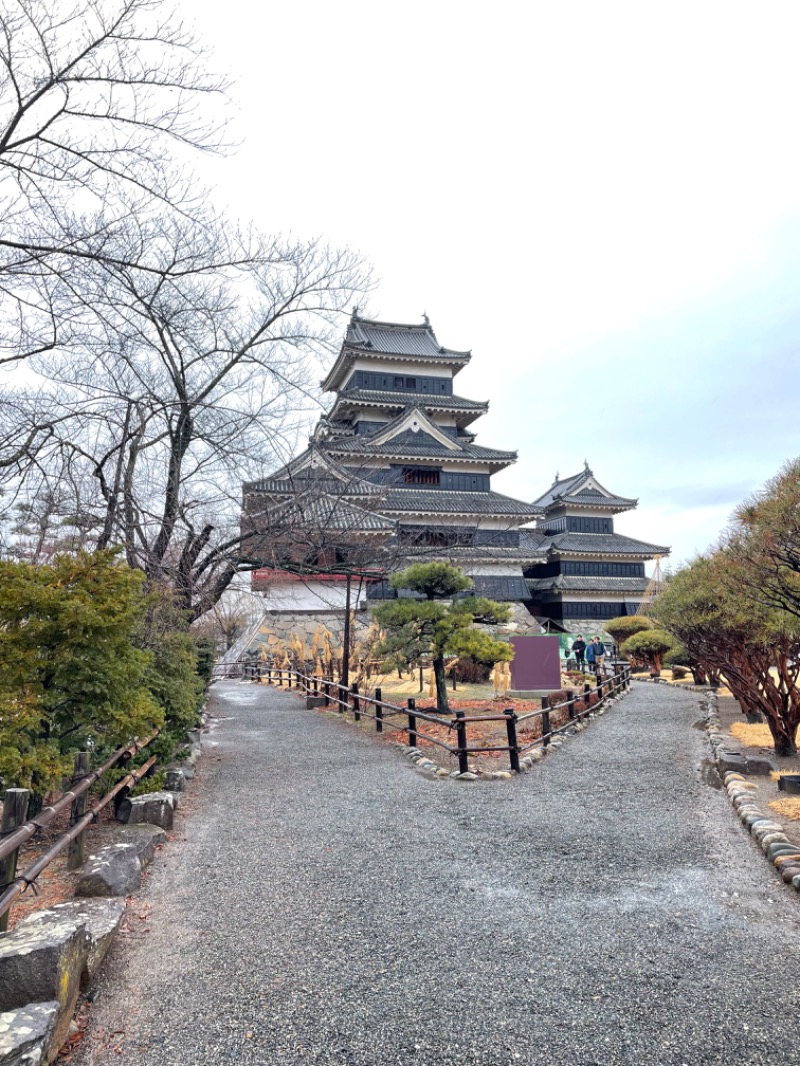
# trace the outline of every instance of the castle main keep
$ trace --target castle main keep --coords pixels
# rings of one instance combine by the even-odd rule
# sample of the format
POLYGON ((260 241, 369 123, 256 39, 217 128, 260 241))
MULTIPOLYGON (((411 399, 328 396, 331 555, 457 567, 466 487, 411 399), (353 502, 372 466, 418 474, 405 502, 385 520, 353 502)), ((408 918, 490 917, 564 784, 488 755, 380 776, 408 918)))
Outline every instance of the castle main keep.
POLYGON ((492 477, 516 461, 518 453, 476 444, 475 422, 488 410, 488 401, 465 398, 454 391, 457 376, 472 355, 441 346, 427 318, 417 326, 368 320, 353 313, 338 356, 322 385, 333 401, 316 426, 307 449, 279 471, 244 485, 243 527, 250 536, 249 552, 260 565, 253 575, 253 589, 263 593, 266 629, 308 631, 321 620, 336 630, 347 599, 358 614, 372 602, 399 595, 387 583, 388 572, 416 559, 452 561, 472 577, 475 592, 513 605, 512 632, 538 632, 551 625, 568 630, 602 629, 604 619, 637 612, 648 585, 644 563, 669 553, 669 548, 639 541, 614 531, 615 516, 635 508, 638 501, 606 490, 589 467, 556 482, 530 502, 505 496, 492 488, 492 477))

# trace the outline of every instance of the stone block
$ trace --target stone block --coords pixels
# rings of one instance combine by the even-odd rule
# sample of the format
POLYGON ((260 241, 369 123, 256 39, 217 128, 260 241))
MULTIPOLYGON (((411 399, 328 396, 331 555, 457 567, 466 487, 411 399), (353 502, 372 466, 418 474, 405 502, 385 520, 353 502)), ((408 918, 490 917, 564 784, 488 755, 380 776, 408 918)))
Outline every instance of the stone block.
POLYGON ((119 899, 84 898, 68 901, 31 915, 22 920, 16 927, 22 929, 42 929, 51 928, 66 920, 83 929, 88 938, 87 951, 80 979, 82 988, 94 976, 108 951, 119 928, 125 911, 125 902, 119 899))
POLYGON ((184 771, 178 768, 168 768, 165 772, 164 778, 166 790, 172 792, 181 792, 185 790, 186 777, 184 771))
POLYGON ((120 842, 100 849, 95 855, 91 855, 84 866, 75 891, 76 896, 86 897, 107 896, 126 896, 140 887, 142 866, 135 847, 131 844, 120 842))
POLYGON ((200 745, 193 745, 190 749, 184 760, 190 767, 194 766, 202 755, 202 749, 200 745))
POLYGON ((766 818, 754 825, 752 832, 755 837, 760 841, 764 837, 774 832, 782 832, 782 826, 770 818, 766 818))
POLYGON ((175 797, 171 792, 161 791, 128 798, 121 803, 119 809, 119 817, 121 821, 130 824, 146 823, 156 825, 166 830, 171 829, 174 821, 175 797))
POLYGON ((747 771, 755 775, 762 776, 767 776, 777 769, 776 765, 773 759, 765 755, 748 754, 746 757, 747 771))
POLYGON ((757 838, 762 851, 767 854, 770 845, 777 842, 788 843, 788 837, 781 831, 777 831, 757 838))
POLYGON ((317 695, 317 696, 310 695, 306 697, 306 708, 311 709, 325 706, 325 697, 317 695))
POLYGON ((145 823, 138 824, 126 825, 118 827, 115 834, 118 842, 124 843, 134 848, 143 867, 149 864, 154 859, 156 848, 167 841, 167 835, 165 830, 158 826, 145 823))
POLYGON ((29 1004, 58 1000, 62 1006, 68 1006, 77 997, 82 970, 89 951, 89 937, 84 927, 65 917, 40 926, 18 926, 0 939, 0 1009, 8 1011, 24 1007, 29 1004))
POLYGON ((36 1066, 49 1062, 59 1046, 54 1040, 59 1019, 60 1005, 56 1000, 43 1003, 32 1003, 20 1008, 0 1013, 0 1063, 4 1066, 36 1066))
POLYGON ((717 759, 720 771, 723 772, 730 771, 743 773, 747 771, 747 761, 742 753, 721 749, 717 753, 717 759))

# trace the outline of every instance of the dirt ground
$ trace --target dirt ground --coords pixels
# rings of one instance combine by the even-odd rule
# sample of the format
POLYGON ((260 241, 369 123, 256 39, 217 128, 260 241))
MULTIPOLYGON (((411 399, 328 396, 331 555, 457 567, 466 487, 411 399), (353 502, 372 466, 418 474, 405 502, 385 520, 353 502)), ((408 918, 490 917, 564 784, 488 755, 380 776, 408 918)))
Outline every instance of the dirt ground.
POLYGON ((780 757, 775 755, 771 736, 766 724, 755 724, 747 723, 736 700, 729 695, 719 697, 719 713, 724 729, 731 735, 732 745, 743 750, 765 755, 772 759, 777 768, 769 777, 745 775, 755 787, 755 796, 757 804, 776 821, 781 824, 791 840, 800 843, 800 796, 791 796, 778 789, 778 778, 783 774, 800 774, 800 756, 780 757))
MULTIPOLYGON (((455 691, 448 689, 450 712, 465 711, 467 719, 479 716, 501 716, 505 709, 513 709, 519 717, 541 710, 541 699, 512 699, 505 694, 496 698, 492 686, 459 684, 455 691)), ((454 726, 455 718, 451 715, 446 726, 418 719, 417 746, 436 762, 448 769, 458 769, 457 755, 446 750, 444 746, 456 748, 457 742, 454 726)), ((417 711, 437 715, 436 701, 425 693, 420 694, 418 679, 413 679, 400 686, 390 686, 386 679, 372 679, 375 683, 363 694, 372 696, 375 687, 380 687, 383 701, 404 707, 409 696, 415 698, 417 711)), ((469 748, 505 748, 508 743, 506 722, 502 720, 467 722, 467 740, 469 748)), ((469 767, 472 772, 493 771, 510 768, 508 750, 473 752, 469 757, 469 767)), ((402 744, 409 744, 406 715, 384 713, 382 740, 402 744)), ((523 750, 542 736, 541 717, 536 715, 519 723, 517 731, 518 744, 523 750)), ((373 706, 365 702, 358 727, 369 732, 376 733, 373 706)), ((569 719, 567 709, 551 712, 551 730, 563 726, 569 719)), ((337 715, 335 707, 317 709, 318 713, 337 715)), ((578 690, 577 682, 568 680, 570 687, 578 690)))
MULTIPOLYGON (((71 871, 67 869, 68 848, 65 848, 40 875, 33 888, 27 888, 10 909, 9 929, 13 928, 21 919, 33 912, 51 907, 72 897, 80 874, 79 870, 71 871)), ((21 874, 69 828, 69 811, 65 811, 60 818, 40 832, 35 838, 20 849, 16 871, 21 874)), ((85 854, 102 847, 110 838, 115 821, 111 810, 105 808, 99 815, 97 822, 89 826, 87 830, 85 854)), ((59 797, 59 793, 48 797, 48 803, 54 803, 59 797)))

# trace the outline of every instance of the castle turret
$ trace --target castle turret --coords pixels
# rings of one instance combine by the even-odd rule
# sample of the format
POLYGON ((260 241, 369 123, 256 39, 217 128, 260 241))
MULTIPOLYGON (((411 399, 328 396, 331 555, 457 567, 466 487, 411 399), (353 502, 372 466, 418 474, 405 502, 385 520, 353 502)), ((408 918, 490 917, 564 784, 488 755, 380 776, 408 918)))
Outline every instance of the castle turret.
POLYGON ((646 561, 669 554, 669 548, 636 540, 615 532, 614 517, 637 506, 638 500, 619 496, 604 488, 585 462, 584 470, 569 478, 559 479, 533 503, 543 512, 530 541, 544 554, 545 559, 526 570, 530 593, 536 602, 536 614, 564 623, 567 628, 582 629, 594 623, 599 630, 603 621, 618 616, 638 613, 649 582, 644 570, 646 561))

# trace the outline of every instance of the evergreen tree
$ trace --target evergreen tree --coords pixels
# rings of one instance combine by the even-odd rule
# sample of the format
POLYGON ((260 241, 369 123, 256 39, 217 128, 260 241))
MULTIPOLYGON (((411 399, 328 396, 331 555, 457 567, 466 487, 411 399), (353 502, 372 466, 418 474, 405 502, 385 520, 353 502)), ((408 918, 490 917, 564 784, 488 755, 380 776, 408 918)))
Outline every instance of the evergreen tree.
POLYGON ((90 748, 106 749, 164 724, 164 714, 148 684, 151 655, 134 644, 148 605, 142 590, 143 575, 122 564, 111 552, 56 557, 50 565, 35 566, 25 563, 0 563, 0 752, 0 779, 3 785, 29 787, 41 795, 69 770, 72 750, 90 748))
POLYGON ((471 581, 460 569, 448 563, 417 563, 391 577, 390 584, 394 589, 407 589, 422 595, 425 599, 400 599, 384 603, 374 610, 374 616, 386 635, 376 648, 376 653, 410 661, 428 652, 432 656, 438 712, 445 713, 449 711, 445 671, 445 655, 450 654, 466 654, 486 662, 509 661, 514 654, 511 646, 474 627, 476 623, 495 624, 507 621, 511 610, 505 605, 480 597, 452 598, 471 587, 471 581))

